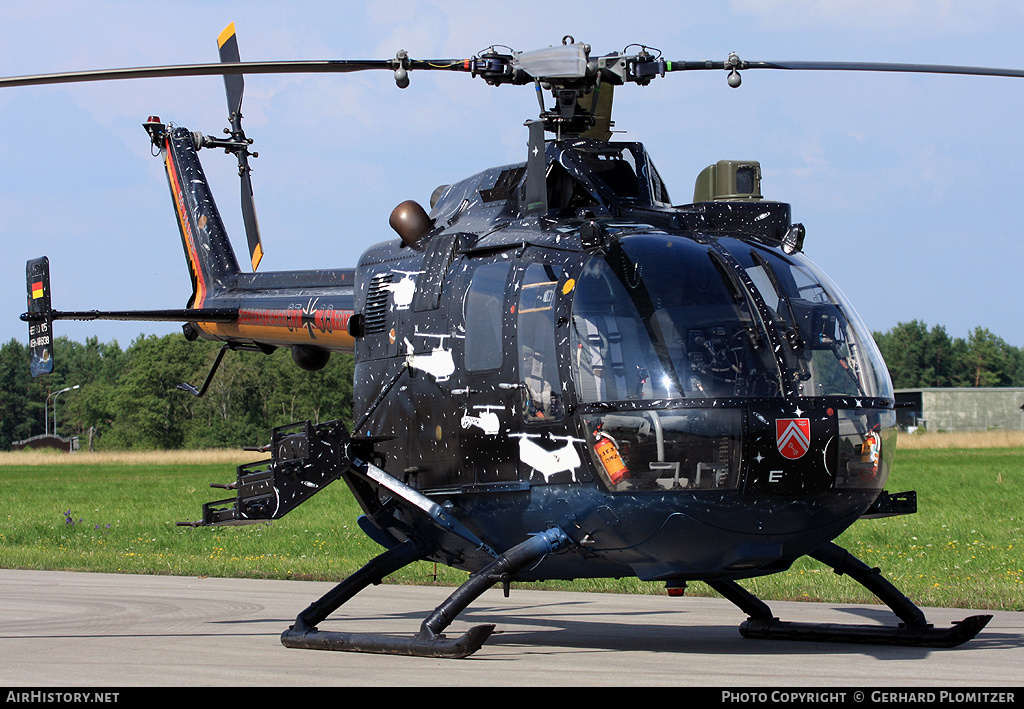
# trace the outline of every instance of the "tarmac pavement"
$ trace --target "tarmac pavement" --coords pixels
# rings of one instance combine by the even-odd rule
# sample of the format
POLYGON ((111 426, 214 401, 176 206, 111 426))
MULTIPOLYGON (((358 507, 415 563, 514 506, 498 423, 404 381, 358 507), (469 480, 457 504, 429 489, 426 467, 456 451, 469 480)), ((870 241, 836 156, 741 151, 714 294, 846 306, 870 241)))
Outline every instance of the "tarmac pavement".
MULTIPOLYGON (((280 644, 280 635, 308 605, 333 585, 315 582, 0 570, 0 686, 10 701, 15 688, 156 687, 480 686, 535 687, 596 686, 683 686, 778 691, 788 688, 828 688, 833 692, 862 691, 870 702, 874 688, 923 687, 952 691, 973 687, 1012 693, 1015 704, 1024 699, 1024 674, 1024 613, 998 612, 977 638, 955 649, 936 649, 743 639, 737 629, 746 616, 726 600, 715 598, 572 593, 513 588, 508 599, 497 586, 473 603, 447 630, 450 637, 478 624, 496 623, 496 632, 475 655, 458 660, 291 649, 280 644)), ((379 585, 363 591, 320 625, 320 629, 415 635, 421 622, 453 589, 440 587, 379 585)), ((884 606, 835 606, 814 603, 772 602, 772 610, 785 621, 893 624, 897 620, 884 606)), ((931 624, 944 627, 978 611, 924 609, 931 624)))

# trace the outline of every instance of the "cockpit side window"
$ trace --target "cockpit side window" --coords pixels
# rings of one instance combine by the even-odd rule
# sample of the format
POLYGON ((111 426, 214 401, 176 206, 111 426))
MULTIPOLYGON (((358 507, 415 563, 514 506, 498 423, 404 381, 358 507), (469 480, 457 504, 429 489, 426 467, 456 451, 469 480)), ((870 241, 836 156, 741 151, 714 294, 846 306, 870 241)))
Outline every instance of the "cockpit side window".
POLYGON ((652 162, 648 159, 646 167, 647 167, 653 202, 667 205, 671 205, 671 198, 663 181, 660 175, 652 162))
POLYGON ((656 395, 652 387, 651 369, 659 370, 653 345, 642 324, 642 319, 626 290, 602 258, 595 258, 587 265, 576 286, 573 310, 571 348, 578 397, 587 402, 650 398, 656 395))
POLYGON ((557 353, 555 343, 555 311, 557 299, 557 290, 561 276, 561 269, 556 266, 536 263, 528 266, 520 285, 516 330, 518 342, 521 386, 523 397, 523 416, 528 421, 553 421, 563 418, 562 388, 558 371, 557 353))
POLYGON ((467 371, 482 371, 500 368, 503 360, 502 326, 505 289, 510 267, 507 263, 494 263, 478 266, 474 272, 466 295, 465 308, 466 331, 465 338, 465 359, 467 371))

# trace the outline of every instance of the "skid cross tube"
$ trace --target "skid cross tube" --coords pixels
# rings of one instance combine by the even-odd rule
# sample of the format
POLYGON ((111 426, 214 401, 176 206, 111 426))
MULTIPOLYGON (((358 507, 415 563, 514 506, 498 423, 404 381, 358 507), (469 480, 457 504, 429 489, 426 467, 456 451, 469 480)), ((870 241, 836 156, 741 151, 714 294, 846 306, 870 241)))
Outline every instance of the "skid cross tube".
POLYGON ((882 576, 879 569, 870 567, 834 543, 829 543, 808 555, 831 568, 838 574, 849 576, 873 593, 891 609, 903 622, 895 626, 786 622, 776 617, 765 603, 734 581, 728 580, 707 580, 709 585, 748 614, 749 619, 740 625, 740 633, 747 638, 803 640, 830 642, 840 642, 947 648, 957 646, 975 637, 991 621, 992 615, 975 615, 956 622, 950 628, 936 628, 927 621, 924 612, 882 576))
POLYGON ((367 586, 379 584, 385 577, 422 558, 421 552, 414 542, 408 540, 400 545, 388 550, 374 558, 300 613, 297 617, 295 624, 287 632, 291 631, 302 634, 315 629, 316 625, 367 586))
POLYGON ((498 581, 506 581, 518 571, 541 561, 546 556, 570 541, 562 530, 554 528, 535 535, 508 550, 481 570, 476 572, 429 615, 421 624, 419 633, 414 637, 364 633, 351 633, 319 630, 314 626, 368 585, 378 583, 387 575, 407 564, 422 558, 419 549, 410 540, 381 554, 310 606, 298 616, 296 623, 282 634, 280 642, 287 647, 294 648, 345 651, 441 658, 463 658, 477 651, 494 631, 493 623, 475 626, 458 638, 448 639, 441 632, 473 601, 498 581))

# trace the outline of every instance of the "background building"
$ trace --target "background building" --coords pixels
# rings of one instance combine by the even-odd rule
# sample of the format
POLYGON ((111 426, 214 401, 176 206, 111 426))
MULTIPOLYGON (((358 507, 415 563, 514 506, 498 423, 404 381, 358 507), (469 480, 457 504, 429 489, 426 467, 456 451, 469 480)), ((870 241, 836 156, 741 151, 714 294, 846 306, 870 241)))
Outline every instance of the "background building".
POLYGON ((913 430, 917 427, 923 427, 932 432, 982 431, 987 430, 1024 430, 1024 388, 980 388, 939 388, 901 389, 896 391, 897 421, 903 430, 913 430))

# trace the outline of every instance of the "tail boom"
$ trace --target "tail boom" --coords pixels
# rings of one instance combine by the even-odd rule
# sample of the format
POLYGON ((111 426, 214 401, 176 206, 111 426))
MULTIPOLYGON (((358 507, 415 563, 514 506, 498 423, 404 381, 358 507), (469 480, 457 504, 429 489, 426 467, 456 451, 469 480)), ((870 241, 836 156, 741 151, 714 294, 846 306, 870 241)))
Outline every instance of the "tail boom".
POLYGON ((202 321, 195 323, 203 338, 229 342, 254 342, 277 346, 304 346, 328 351, 353 352, 355 340, 349 332, 349 323, 354 311, 354 271, 349 268, 324 272, 271 272, 243 277, 243 285, 207 302, 210 306, 224 305, 237 311, 237 317, 229 321, 202 321), (285 284, 297 278, 305 278, 303 288, 293 288, 285 284), (263 292, 256 294, 245 285, 263 292))
POLYGON ((198 157, 199 146, 212 142, 183 128, 169 128, 152 117, 145 125, 155 146, 161 150, 183 247, 193 286, 193 293, 187 306, 199 310, 229 309, 238 313, 234 320, 190 318, 200 337, 229 342, 256 342, 276 346, 304 345, 332 351, 353 351, 354 341, 346 329, 353 310, 354 271, 350 269, 303 272, 242 273, 198 157))
POLYGON ((267 352, 283 345, 307 352, 354 352, 354 338, 347 329, 354 310, 355 269, 242 273, 240 269, 198 157, 198 147, 212 142, 183 128, 166 126, 153 116, 144 125, 153 143, 161 152, 193 290, 185 309, 134 311, 56 311, 51 308, 48 258, 31 259, 27 265, 28 310, 21 317, 28 324, 34 377, 53 372, 52 321, 57 320, 86 320, 157 321, 186 323, 186 335, 238 345, 256 345, 267 352))

